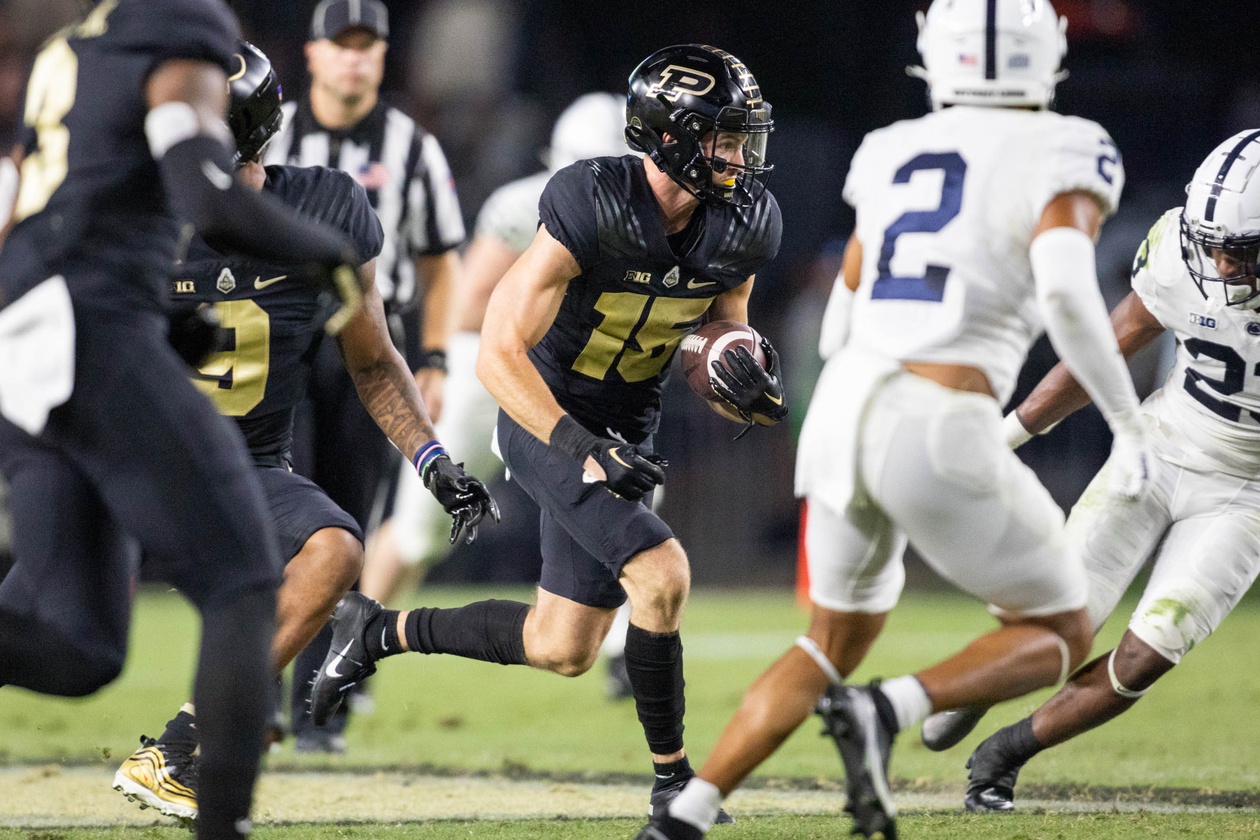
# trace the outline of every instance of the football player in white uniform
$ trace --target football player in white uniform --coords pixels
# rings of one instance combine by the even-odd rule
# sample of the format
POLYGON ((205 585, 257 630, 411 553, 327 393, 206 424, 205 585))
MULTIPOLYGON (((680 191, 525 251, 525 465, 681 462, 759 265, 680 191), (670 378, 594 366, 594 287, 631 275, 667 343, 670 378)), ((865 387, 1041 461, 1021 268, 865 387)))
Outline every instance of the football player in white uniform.
POLYGON ((1091 642, 1085 570, 1064 535, 1064 516, 1032 472, 1005 445, 1001 413, 1029 347, 1042 328, 1105 415, 1116 439, 1103 495, 1131 502, 1145 491, 1148 446, 1134 389, 1106 316, 1095 273, 1094 238, 1119 201, 1124 172, 1114 143, 1098 124, 1048 111, 1066 45, 1063 23, 1045 0, 936 0, 920 23, 919 45, 934 111, 868 134, 853 159, 843 197, 857 209, 857 224, 824 320, 821 350, 827 359, 800 436, 796 492, 808 500, 806 543, 813 607, 809 631, 754 684, 696 779, 639 836, 648 840, 696 840, 709 829, 720 802, 806 719, 817 704, 845 764, 849 810, 859 835, 895 838, 895 810, 885 777, 893 737, 935 711, 992 703, 1060 682, 1086 658, 1091 642), (867 654, 903 586, 902 554, 908 539, 939 574, 989 605, 1001 625, 954 656, 921 672, 856 689, 841 684, 867 654))
MULTIPOLYGON (((489 448, 499 407, 474 372, 480 341, 480 330, 490 296, 502 276, 531 243, 538 227, 539 199, 552 174, 580 159, 629 154, 624 138, 625 98, 603 92, 584 94, 568 106, 554 124, 545 170, 502 186, 490 195, 479 212, 474 237, 464 257, 464 281, 456 289, 455 324, 448 342, 448 366, 443 413, 438 423, 446 445, 469 456, 466 468, 491 476, 502 471, 502 464, 489 448)), ((359 588, 365 595, 388 605, 408 579, 415 582, 428 566, 443 558, 449 550, 449 517, 423 493, 416 493, 410 480, 399 483, 392 519, 386 521, 369 541, 359 588)), ((609 633, 605 653, 615 656, 623 646, 628 615, 609 633)))
MULTIPOLYGON (((1188 188, 1186 207, 1169 210, 1152 227, 1135 260, 1131 292, 1111 314, 1121 351, 1128 357, 1168 329, 1177 339, 1176 363, 1164 383, 1141 407, 1153 446, 1151 492, 1138 504, 1116 504, 1102 492, 1113 464, 1106 464, 1070 513, 1067 532, 1084 557, 1090 585, 1089 614, 1096 631, 1104 623, 1139 570, 1151 559, 1152 573, 1120 644, 1079 670, 1062 689, 1031 715, 984 740, 971 757, 966 806, 969 811, 1004 811, 1013 808, 1013 790, 1020 768, 1035 754, 1100 725, 1129 709, 1151 686, 1216 629, 1256 579, 1260 566, 1260 291, 1256 259, 1260 250, 1260 129, 1239 133, 1218 146, 1200 166, 1188 188)), ((1089 399, 1062 364, 1051 371, 1007 420, 1011 446, 1017 446, 1088 403, 1089 399)))

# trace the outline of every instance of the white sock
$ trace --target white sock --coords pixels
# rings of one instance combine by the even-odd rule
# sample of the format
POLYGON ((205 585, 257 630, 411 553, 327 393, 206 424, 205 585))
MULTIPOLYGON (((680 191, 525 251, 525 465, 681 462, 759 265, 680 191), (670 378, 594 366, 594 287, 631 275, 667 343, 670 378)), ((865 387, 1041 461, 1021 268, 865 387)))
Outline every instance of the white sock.
POLYGON ((689 824, 706 833, 711 829, 721 806, 722 798, 718 788, 714 785, 697 777, 693 777, 675 799, 668 805, 668 814, 674 818, 689 824))
POLYGON ((907 675, 880 683, 879 688, 886 696, 894 710, 900 730, 904 731, 924 720, 932 712, 931 701, 921 683, 914 676, 907 675))

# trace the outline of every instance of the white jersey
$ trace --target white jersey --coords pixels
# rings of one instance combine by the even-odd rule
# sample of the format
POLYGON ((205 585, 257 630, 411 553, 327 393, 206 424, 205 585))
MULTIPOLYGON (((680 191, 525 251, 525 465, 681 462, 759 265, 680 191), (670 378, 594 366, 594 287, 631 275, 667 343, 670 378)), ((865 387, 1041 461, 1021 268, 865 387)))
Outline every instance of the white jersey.
POLYGON ((1220 471, 1243 478, 1260 479, 1260 313, 1225 305, 1224 295, 1200 292, 1182 259, 1179 226, 1181 207, 1167 211, 1151 229, 1136 257, 1131 285, 1153 317, 1174 333, 1177 341, 1176 362, 1160 391, 1146 402, 1145 412, 1165 421, 1154 425, 1153 434, 1164 458, 1174 463, 1203 472, 1220 471))
POLYGON ((476 235, 485 235, 500 241, 517 253, 523 253, 533 240, 537 230, 539 218, 539 201, 543 191, 553 173, 548 170, 513 181, 495 190, 484 203, 478 215, 475 231, 476 235))
POLYGON ((855 154, 843 194, 857 212, 856 234, 863 247, 861 279, 850 317, 849 345, 894 360, 971 365, 985 371, 1000 403, 1009 400, 1028 348, 1042 330, 1028 254, 1033 233, 1046 205, 1058 194, 1079 190, 1095 195, 1108 216, 1116 209, 1125 177, 1119 155, 1107 132, 1094 122, 1046 111, 955 106, 869 133, 855 154))

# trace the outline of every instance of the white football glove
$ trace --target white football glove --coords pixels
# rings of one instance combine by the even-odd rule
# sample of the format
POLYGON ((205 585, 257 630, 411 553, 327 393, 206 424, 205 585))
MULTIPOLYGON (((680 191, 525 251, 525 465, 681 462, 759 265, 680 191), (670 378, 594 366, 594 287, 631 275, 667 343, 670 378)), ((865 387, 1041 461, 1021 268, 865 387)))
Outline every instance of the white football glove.
POLYGON ((1115 434, 1111 455, 1108 464, 1109 472, 1107 490, 1108 495, 1113 498, 1132 501, 1137 499, 1143 495, 1149 482, 1152 457, 1149 444, 1146 435, 1141 432, 1135 433, 1128 432, 1115 434))

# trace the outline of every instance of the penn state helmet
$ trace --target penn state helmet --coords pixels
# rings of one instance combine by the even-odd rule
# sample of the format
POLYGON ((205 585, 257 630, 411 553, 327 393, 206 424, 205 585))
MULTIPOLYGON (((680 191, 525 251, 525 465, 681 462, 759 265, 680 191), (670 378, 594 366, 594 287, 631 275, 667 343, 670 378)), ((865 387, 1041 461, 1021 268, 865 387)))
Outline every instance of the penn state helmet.
POLYGON ((770 104, 764 100, 754 76, 738 58, 722 50, 698 43, 667 47, 648 56, 630 75, 626 111, 626 140, 631 149, 642 152, 677 183, 700 198, 747 206, 755 203, 763 193, 773 168, 766 160, 767 137, 774 127, 770 104), (716 134, 728 132, 743 136, 742 164, 715 155, 716 134), (713 175, 726 176, 715 184, 713 175))
POLYGON ((607 92, 591 92, 578 97, 561 113, 554 125, 546 158, 549 167, 553 172, 580 160, 608 156, 621 156, 629 153, 625 137, 626 118, 623 98, 607 92))
POLYGON ((919 12, 917 46, 924 66, 907 68, 910 74, 926 80, 933 109, 949 105, 969 105, 1049 108, 1053 103, 1055 85, 1068 75, 1060 67, 1067 50, 1066 19, 1058 16, 1048 0, 934 0, 926 14, 919 12))
POLYGON ((1260 283, 1257 279, 1258 258, 1260 254, 1260 129, 1249 129, 1235 135, 1219 145, 1200 165, 1186 189, 1187 197, 1180 221, 1182 256, 1192 278, 1206 299, 1212 294, 1223 294, 1226 305, 1252 310, 1260 309, 1260 283))
POLYGON ((280 130, 282 122, 281 102, 282 92, 278 79, 267 56, 253 45, 241 39, 232 58, 233 66, 229 81, 230 102, 227 122, 236 143, 235 163, 239 166, 255 159, 274 135, 280 130))

